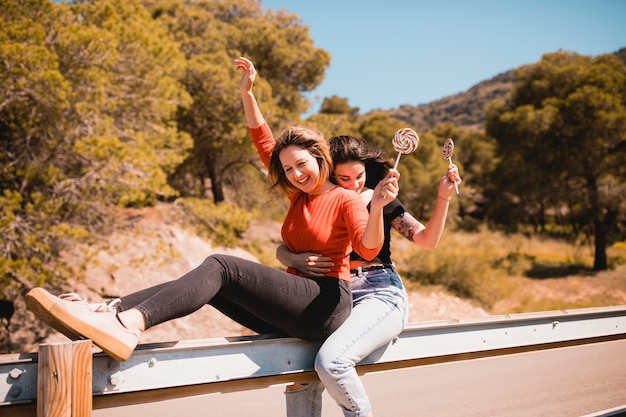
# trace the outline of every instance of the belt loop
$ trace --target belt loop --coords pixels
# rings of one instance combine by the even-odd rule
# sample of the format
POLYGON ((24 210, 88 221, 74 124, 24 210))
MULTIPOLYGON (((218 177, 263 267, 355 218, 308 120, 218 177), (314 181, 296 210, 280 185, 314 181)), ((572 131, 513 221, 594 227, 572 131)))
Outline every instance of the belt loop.
POLYGON ((358 277, 362 277, 363 275, 363 268, 360 266, 358 266, 357 269, 357 273, 358 277))

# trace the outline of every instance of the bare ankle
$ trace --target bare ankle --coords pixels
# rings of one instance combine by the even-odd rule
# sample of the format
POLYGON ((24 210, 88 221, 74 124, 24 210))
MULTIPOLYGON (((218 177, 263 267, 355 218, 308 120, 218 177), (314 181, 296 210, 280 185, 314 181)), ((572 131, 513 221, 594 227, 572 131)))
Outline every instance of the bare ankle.
POLYGON ((135 309, 131 309, 122 312, 118 314, 118 319, 122 324, 125 328, 133 330, 136 329, 141 331, 141 332, 145 331, 145 320, 142 313, 135 309))

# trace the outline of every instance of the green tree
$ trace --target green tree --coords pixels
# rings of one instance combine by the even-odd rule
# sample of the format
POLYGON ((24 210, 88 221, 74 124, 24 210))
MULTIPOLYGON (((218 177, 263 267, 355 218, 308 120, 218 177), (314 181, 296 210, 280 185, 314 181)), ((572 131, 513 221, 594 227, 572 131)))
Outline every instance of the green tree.
POLYGON ((459 167, 463 182, 459 195, 456 195, 458 215, 461 220, 459 226, 468 230, 474 230, 485 219, 486 209, 484 202, 485 193, 490 187, 492 174, 496 166, 498 159, 495 154, 495 140, 487 136, 483 131, 471 129, 460 128, 451 123, 441 123, 426 134, 432 136, 439 148, 435 155, 446 162, 443 158, 443 143, 447 137, 454 139, 455 149, 451 160, 459 167))
POLYGON ((188 136, 177 131, 174 119, 176 109, 190 100, 178 80, 184 64, 177 46, 136 1, 104 0, 73 5, 42 0, 0 0, 0 130, 0 182, 2 186, 0 277, 6 284, 40 283, 64 276, 58 256, 68 239, 84 235, 85 228, 103 227, 113 205, 148 204, 158 195, 171 196, 175 191, 167 186, 167 175, 183 158, 191 143, 188 136))
POLYGON ((306 121, 308 126, 315 128, 323 132, 326 138, 330 138, 339 135, 347 135, 360 136, 359 127, 360 118, 358 114, 359 109, 355 107, 351 107, 348 103, 348 99, 335 96, 324 99, 319 113, 310 116, 306 121))
POLYGON ((0 78, 0 181, 2 192, 0 199, 0 279, 4 297, 13 298, 17 291, 45 281, 53 281, 63 276, 63 266, 56 260, 66 238, 74 233, 68 220, 71 216, 70 202, 65 201, 62 183, 66 178, 60 163, 68 165, 63 153, 58 151, 66 146, 64 139, 70 128, 64 117, 71 111, 71 86, 63 76, 56 53, 50 46, 50 41, 57 39, 55 27, 72 18, 66 9, 58 8, 48 1, 21 1, 0 0, 0 78))
POLYGON ((516 72, 517 81, 514 88, 507 100, 493 103, 487 111, 487 133, 496 139, 500 161, 494 172, 492 196, 494 203, 494 217, 500 212, 514 210, 518 217, 514 223, 531 223, 541 230, 546 230, 549 214, 553 214, 553 221, 567 221, 567 233, 575 236, 585 233, 593 235, 595 249, 594 270, 603 270, 607 268, 606 248, 615 226, 624 221, 626 190, 626 169, 624 165, 626 144, 626 66, 613 55, 604 55, 594 58, 566 52, 546 54, 539 63, 519 68, 516 72))
MULTIPOLYGON (((205 184, 209 184, 213 200, 217 203, 225 200, 225 188, 236 189, 244 182, 242 175, 254 167, 259 170, 258 158, 249 143, 238 86, 241 73, 235 70, 233 60, 241 55, 251 58, 259 72, 255 88, 255 93, 266 118, 272 127, 297 121, 308 105, 302 93, 313 89, 322 81, 325 69, 329 63, 329 55, 323 50, 314 48, 306 26, 295 16, 282 12, 264 11, 257 0, 210 0, 198 1, 180 0, 166 1, 143 1, 156 20, 164 25, 183 51, 188 64, 182 81, 193 100, 191 107, 179 109, 178 118, 180 128, 192 135, 194 142, 193 153, 179 169, 172 182, 187 195, 206 196, 205 184)), ((242 194, 251 194, 248 187, 242 194)))
POLYGON ((351 107, 348 103, 348 99, 339 97, 335 95, 325 98, 321 106, 320 113, 325 114, 335 114, 346 115, 354 117, 358 115, 359 111, 359 107, 351 107))
POLYGON ((104 0, 96 2, 82 2, 71 8, 75 17, 75 24, 84 30, 79 39, 82 50, 73 45, 68 53, 59 54, 68 77, 72 82, 76 98, 75 107, 78 116, 87 129, 75 138, 72 149, 85 163, 81 174, 89 174, 90 181, 105 185, 104 190, 110 199, 122 204, 148 204, 157 196, 168 197, 177 194, 168 186, 167 176, 183 161, 192 145, 189 135, 179 131, 174 118, 178 109, 191 103, 190 97, 179 80, 184 72, 186 63, 183 55, 163 27, 154 21, 139 1, 104 0), (89 75, 75 80, 70 77, 76 73, 89 75))

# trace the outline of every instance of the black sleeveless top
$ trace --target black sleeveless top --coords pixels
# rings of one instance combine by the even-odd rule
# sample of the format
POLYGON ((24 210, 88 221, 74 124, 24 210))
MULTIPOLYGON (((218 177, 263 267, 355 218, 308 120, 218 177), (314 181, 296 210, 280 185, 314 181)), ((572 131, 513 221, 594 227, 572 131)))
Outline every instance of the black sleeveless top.
MULTIPOLYGON (((391 221, 406 211, 402 203, 397 198, 383 208, 384 228, 384 242, 380 251, 376 257, 369 262, 388 264, 392 263, 391 259, 390 244, 391 234, 390 232, 392 227, 391 225, 391 221)), ((360 260, 364 261, 354 250, 350 255, 350 260, 360 260)), ((370 210, 371 203, 366 207, 370 210)))

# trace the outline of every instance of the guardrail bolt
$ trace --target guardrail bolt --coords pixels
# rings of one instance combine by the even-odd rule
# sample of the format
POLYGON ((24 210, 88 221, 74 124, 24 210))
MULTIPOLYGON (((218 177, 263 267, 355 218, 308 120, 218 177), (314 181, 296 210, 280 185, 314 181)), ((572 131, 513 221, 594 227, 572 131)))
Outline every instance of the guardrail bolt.
POLYGON ((21 395, 22 391, 21 387, 17 386, 13 386, 9 391, 8 395, 15 398, 19 397, 21 395))
POLYGON ((115 370, 119 368, 120 364, 117 360, 111 359, 107 362, 107 366, 109 370, 115 370))
POLYGON ((554 329, 559 323, 560 322, 556 320, 552 322, 552 328, 554 329))
POLYGON ((111 376, 110 375, 109 380, 110 385, 115 386, 117 386, 120 382, 120 381, 119 377, 115 376, 111 376))
POLYGON ((14 379, 18 379, 22 374, 26 372, 26 370, 22 370, 17 368, 13 368, 9 373, 10 378, 14 379))
POLYGON ((148 365, 149 367, 153 367, 156 366, 157 362, 156 358, 150 358, 148 361, 148 365))

